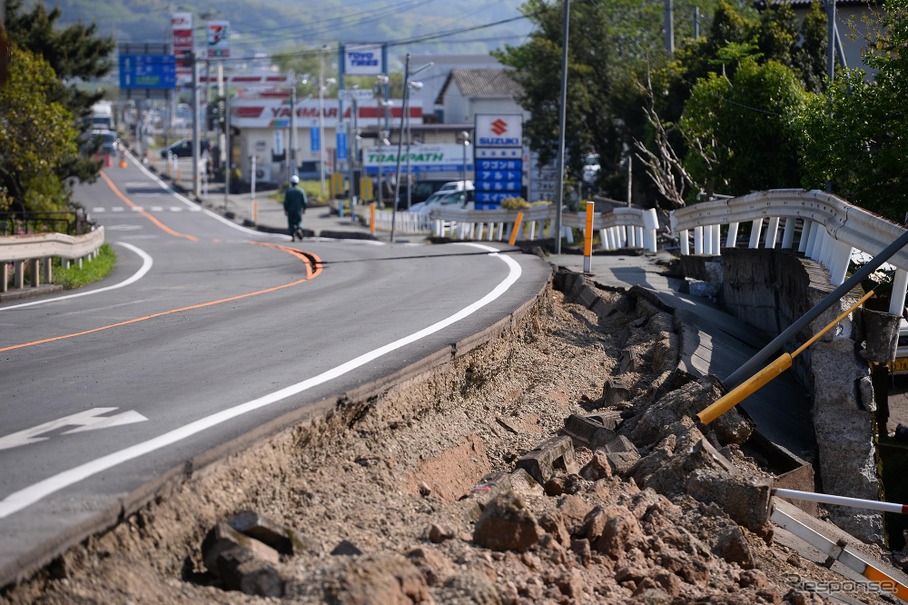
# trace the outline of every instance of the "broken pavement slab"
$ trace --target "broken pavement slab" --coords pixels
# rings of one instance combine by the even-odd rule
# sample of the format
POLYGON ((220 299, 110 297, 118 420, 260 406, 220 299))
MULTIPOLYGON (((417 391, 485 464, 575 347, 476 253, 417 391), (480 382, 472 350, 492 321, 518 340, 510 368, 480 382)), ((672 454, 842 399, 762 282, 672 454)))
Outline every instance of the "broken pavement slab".
POLYGON ((541 485, 545 483, 558 469, 570 473, 577 473, 579 469, 574 457, 573 445, 570 437, 563 435, 547 439, 535 449, 518 458, 516 466, 525 470, 541 485))

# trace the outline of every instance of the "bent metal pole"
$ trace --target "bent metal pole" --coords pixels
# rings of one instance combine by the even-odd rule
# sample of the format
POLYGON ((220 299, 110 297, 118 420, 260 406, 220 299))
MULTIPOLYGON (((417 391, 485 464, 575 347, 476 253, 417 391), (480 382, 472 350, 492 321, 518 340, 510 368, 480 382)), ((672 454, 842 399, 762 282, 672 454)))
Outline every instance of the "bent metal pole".
POLYGON ((784 352, 774 361, 759 372, 734 388, 697 414, 698 419, 704 424, 709 424, 730 409, 767 384, 783 372, 791 367, 794 359, 873 295, 875 291, 871 290, 845 311, 792 353, 784 352))
POLYGON ((903 234, 857 271, 847 280, 829 294, 781 333, 737 370, 723 380, 723 384, 728 388, 734 387, 741 383, 744 378, 751 375, 774 353, 799 332, 873 272, 908 243, 908 229, 903 234))

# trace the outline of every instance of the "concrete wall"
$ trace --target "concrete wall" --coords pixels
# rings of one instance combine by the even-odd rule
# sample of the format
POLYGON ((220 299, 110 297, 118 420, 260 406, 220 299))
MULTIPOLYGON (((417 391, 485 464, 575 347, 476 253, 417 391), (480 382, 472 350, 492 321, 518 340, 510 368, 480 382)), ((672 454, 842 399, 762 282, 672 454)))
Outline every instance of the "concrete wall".
MULTIPOLYGON (((860 355, 861 343, 855 342, 856 334, 853 317, 849 316, 796 358, 793 370, 801 383, 813 396, 812 417, 818 445, 816 469, 823 493, 875 500, 880 499, 880 481, 877 475, 877 459, 874 441, 876 408, 868 365, 860 355)), ((685 275, 698 280, 721 280, 720 284, 713 284, 719 303, 733 315, 754 326, 769 341, 834 290, 827 271, 819 264, 789 251, 760 249, 723 249, 721 257, 689 257, 681 263, 685 275)), ((831 516, 837 525, 862 540, 883 543, 882 514, 850 508, 829 507, 831 516)), ((792 353, 858 300, 863 292, 853 291, 811 323, 808 329, 785 346, 792 353)))

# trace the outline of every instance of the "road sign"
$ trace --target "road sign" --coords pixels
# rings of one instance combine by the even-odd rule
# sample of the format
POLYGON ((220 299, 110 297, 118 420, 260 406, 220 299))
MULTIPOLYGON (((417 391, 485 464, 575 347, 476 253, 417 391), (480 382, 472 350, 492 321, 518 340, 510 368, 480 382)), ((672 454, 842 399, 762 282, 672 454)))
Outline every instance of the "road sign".
POLYGON ((120 89, 173 89, 176 85, 176 61, 174 55, 166 54, 119 54, 120 89))
POLYGON ((339 97, 346 99, 355 99, 358 101, 367 101, 373 98, 373 89, 341 89, 339 92, 339 97))

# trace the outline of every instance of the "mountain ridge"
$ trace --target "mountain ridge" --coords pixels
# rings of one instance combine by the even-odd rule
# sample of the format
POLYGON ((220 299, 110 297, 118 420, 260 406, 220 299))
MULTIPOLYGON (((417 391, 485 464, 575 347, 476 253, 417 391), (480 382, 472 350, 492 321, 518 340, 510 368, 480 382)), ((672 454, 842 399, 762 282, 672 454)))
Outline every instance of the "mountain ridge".
MULTIPOLYGON (((250 58, 303 48, 316 48, 356 43, 382 43, 398 50, 393 54, 483 54, 507 44, 519 44, 532 28, 531 21, 521 17, 519 7, 523 0, 504 0, 490 4, 481 0, 462 0, 452 3, 441 0, 419 0, 367 1, 318 0, 288 4, 279 0, 221 0, 215 9, 193 0, 180 4, 158 0, 56 0, 54 4, 61 11, 60 26, 76 23, 96 23, 100 36, 112 36, 117 42, 142 43, 168 43, 170 39, 170 14, 174 12, 190 12, 194 14, 194 33, 197 47, 205 45, 207 21, 230 21, 231 49, 236 56, 250 58)), ((39 1, 25 2, 24 10, 30 11, 39 1)))

